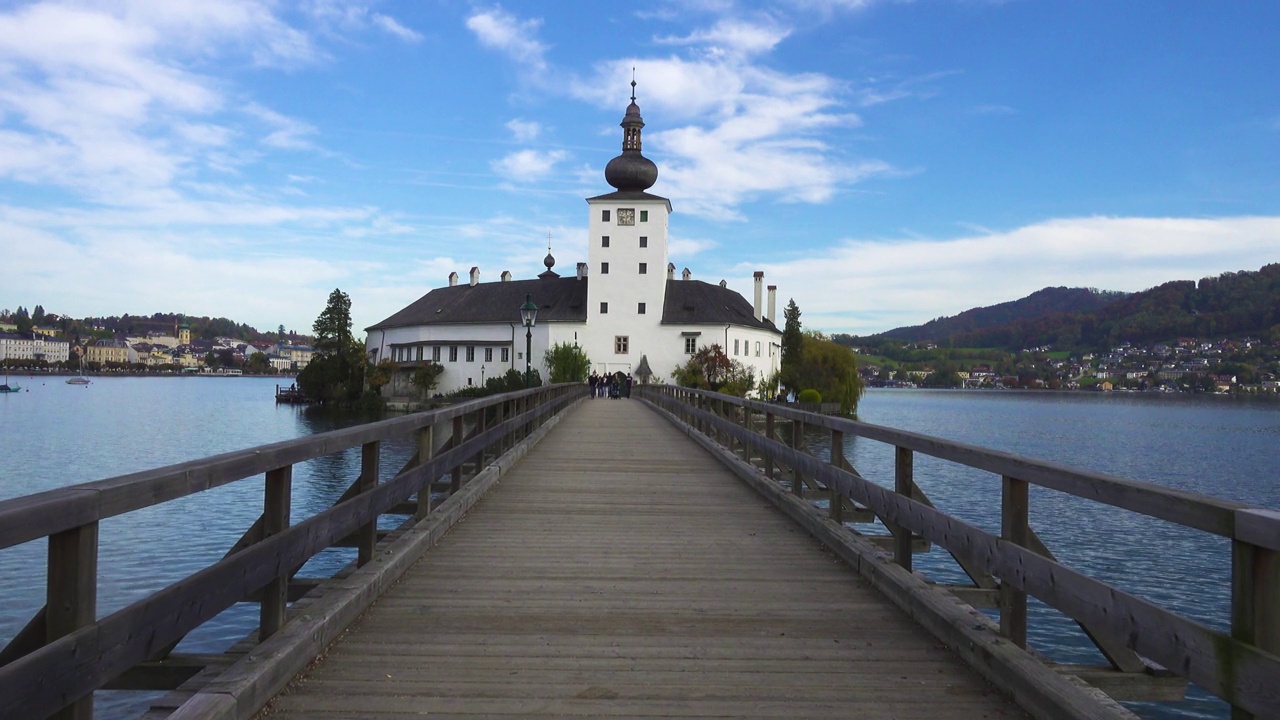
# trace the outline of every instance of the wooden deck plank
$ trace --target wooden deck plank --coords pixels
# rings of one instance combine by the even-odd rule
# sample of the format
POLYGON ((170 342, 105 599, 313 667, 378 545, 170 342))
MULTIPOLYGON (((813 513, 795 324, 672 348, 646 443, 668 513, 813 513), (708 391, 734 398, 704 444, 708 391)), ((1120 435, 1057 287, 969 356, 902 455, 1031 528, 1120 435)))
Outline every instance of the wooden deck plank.
POLYGON ((770 717, 1021 718, 1026 716, 824 549, 698 447, 637 402, 596 400, 585 403, 539 444, 492 492, 264 713, 270 718, 326 718, 473 717, 487 715, 633 717, 770 717))

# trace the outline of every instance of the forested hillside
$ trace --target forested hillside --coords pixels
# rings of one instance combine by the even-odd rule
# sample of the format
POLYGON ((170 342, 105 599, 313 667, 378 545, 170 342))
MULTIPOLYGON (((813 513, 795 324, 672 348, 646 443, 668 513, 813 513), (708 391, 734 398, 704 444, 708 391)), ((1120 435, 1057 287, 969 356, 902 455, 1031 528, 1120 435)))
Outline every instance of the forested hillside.
POLYGON ((1270 264, 1257 271, 1230 272, 1198 281, 1173 281, 1115 301, 1094 312, 1068 312, 1021 320, 1001 326, 956 334, 948 339, 956 346, 1020 348, 1048 345, 1063 349, 1074 348, 1106 349, 1122 342, 1151 343, 1186 337, 1203 338, 1250 335, 1265 337, 1280 333, 1280 264, 1270 264))
POLYGON ((1109 292, 1083 288, 1049 287, 1021 299, 990 306, 967 310, 955 316, 938 318, 920 326, 898 328, 873 337, 912 342, 939 341, 956 336, 1004 326, 1020 321, 1032 320, 1062 313, 1084 313, 1098 310, 1119 299, 1125 297, 1124 293, 1109 292))

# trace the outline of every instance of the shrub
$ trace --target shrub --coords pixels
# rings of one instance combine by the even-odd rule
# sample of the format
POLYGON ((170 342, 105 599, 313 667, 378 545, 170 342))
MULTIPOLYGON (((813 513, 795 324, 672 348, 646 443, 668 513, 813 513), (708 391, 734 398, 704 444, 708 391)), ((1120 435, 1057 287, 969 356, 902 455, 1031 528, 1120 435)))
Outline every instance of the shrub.
POLYGON ((799 403, 814 404, 818 404, 822 402, 822 397, 818 390, 812 389, 806 389, 799 393, 797 400, 799 403))

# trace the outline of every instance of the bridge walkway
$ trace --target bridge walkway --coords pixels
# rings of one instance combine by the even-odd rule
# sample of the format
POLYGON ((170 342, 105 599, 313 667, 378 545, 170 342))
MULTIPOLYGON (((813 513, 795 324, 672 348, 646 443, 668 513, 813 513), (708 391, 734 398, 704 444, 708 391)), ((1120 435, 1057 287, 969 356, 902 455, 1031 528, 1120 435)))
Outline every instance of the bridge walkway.
POLYGON ((396 585, 262 713, 271 719, 538 716, 806 718, 1022 718, 1027 716, 701 448, 638 401, 598 399, 581 403, 396 585))

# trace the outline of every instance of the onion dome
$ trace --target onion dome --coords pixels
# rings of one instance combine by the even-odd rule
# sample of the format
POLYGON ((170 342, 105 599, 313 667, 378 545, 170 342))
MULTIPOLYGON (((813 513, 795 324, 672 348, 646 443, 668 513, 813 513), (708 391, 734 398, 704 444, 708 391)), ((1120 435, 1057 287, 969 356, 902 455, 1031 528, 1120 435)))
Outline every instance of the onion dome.
POLYGON ((641 154, 641 130, 644 125, 635 96, 636 83, 633 78, 631 102, 620 125, 624 130, 622 154, 610 160, 605 169, 605 179, 608 184, 620 191, 645 191, 656 183, 658 172, 656 164, 641 154))

